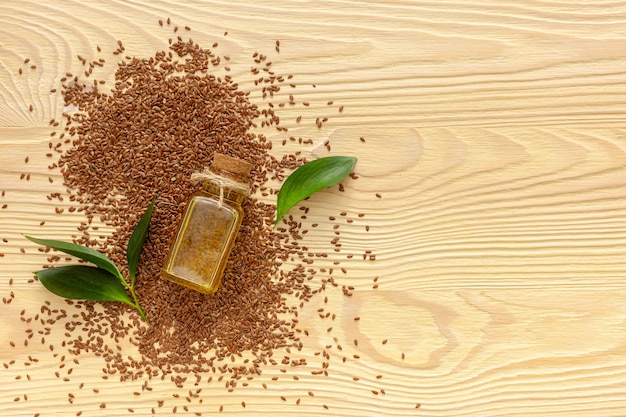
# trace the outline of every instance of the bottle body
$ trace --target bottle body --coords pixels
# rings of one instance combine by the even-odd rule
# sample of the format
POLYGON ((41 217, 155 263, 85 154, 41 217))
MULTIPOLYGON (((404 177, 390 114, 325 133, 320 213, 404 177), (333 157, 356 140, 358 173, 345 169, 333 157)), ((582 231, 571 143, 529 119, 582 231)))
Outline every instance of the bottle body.
POLYGON ((211 294, 216 292, 220 284, 229 255, 232 249, 243 218, 243 211, 241 207, 241 198, 229 198, 212 193, 210 188, 206 190, 195 192, 189 199, 176 235, 160 274, 165 279, 206 294, 211 294))

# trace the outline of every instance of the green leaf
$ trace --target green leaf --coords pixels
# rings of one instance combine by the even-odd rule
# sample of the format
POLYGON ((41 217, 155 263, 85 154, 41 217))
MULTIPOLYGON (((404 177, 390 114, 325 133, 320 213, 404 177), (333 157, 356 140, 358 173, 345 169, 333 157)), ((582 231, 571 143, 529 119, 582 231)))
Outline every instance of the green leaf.
POLYGON ((40 239, 25 235, 23 236, 35 243, 55 249, 92 263, 109 272, 120 279, 123 279, 122 275, 114 263, 108 257, 94 249, 75 244, 70 242, 66 242, 57 240, 44 239, 40 239))
POLYGON ((295 170, 284 182, 278 194, 277 201, 277 212, 275 224, 297 203, 315 193, 338 183, 350 174, 356 162, 356 157, 334 156, 330 156, 317 159, 306 163, 295 170))
POLYGON ((117 301, 125 303, 134 307, 135 305, 131 301, 118 277, 103 269, 91 266, 83 265, 71 265, 44 269, 34 273, 47 290, 59 296, 70 299, 76 299, 100 301, 117 301))
POLYGON ((135 281, 136 272, 140 255, 146 238, 156 198, 155 196, 133 231, 128 243, 127 250, 127 257, 130 279, 131 277, 131 286, 133 286, 135 281))

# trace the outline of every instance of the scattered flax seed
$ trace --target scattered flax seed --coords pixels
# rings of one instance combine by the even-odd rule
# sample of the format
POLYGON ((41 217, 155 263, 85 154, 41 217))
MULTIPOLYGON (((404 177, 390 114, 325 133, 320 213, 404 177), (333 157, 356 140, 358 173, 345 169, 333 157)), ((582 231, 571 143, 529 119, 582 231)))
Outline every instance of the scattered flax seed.
POLYGON ((388 340, 389 339, 383 339, 382 342, 383 345, 387 344, 388 340))
POLYGON ((376 193, 375 196, 378 198, 382 198, 381 194, 380 193, 376 193))
MULTIPOLYGON (((216 77, 209 73, 211 67, 227 68, 214 51, 189 40, 176 36, 169 41, 169 49, 147 58, 123 56, 124 46, 120 40, 115 54, 120 60, 110 94, 96 89, 103 80, 91 80, 93 64, 80 57, 87 70, 84 77, 66 74, 59 89, 65 101, 81 111, 62 117, 58 144, 49 141, 47 158, 56 158, 48 168, 60 171, 64 177, 57 181, 67 187, 71 207, 67 211, 85 214, 89 220, 79 224, 73 241, 98 249, 105 249, 115 263, 125 262, 125 245, 132 232, 132 219, 137 219, 156 193, 158 197, 149 238, 141 257, 137 289, 151 324, 145 327, 135 313, 118 304, 102 304, 95 310, 90 302, 69 301, 67 311, 59 312, 47 301, 39 314, 47 336, 60 326, 63 342, 48 346, 52 356, 70 352, 66 364, 86 351, 103 358, 102 379, 136 380, 147 375, 169 381, 186 392, 195 377, 209 372, 230 392, 263 372, 263 366, 282 364, 287 377, 289 366, 307 366, 306 359, 276 356, 277 352, 294 352, 306 349, 301 336, 310 334, 297 323, 298 310, 317 293, 334 287, 350 296, 355 289, 321 277, 334 272, 315 266, 316 258, 327 258, 330 253, 319 253, 305 247, 303 221, 307 217, 284 219, 283 228, 271 229, 275 208, 256 199, 262 192, 272 195, 278 192, 267 182, 280 179, 307 160, 297 150, 280 160, 271 155, 272 143, 263 135, 254 133, 259 126, 277 128, 279 107, 264 101, 263 109, 252 99, 255 95, 241 87, 229 76, 216 77), (187 197, 200 187, 189 179, 192 173, 209 166, 215 152, 224 152, 255 165, 250 179, 251 195, 244 204, 246 215, 218 293, 209 298, 158 278, 160 266, 179 221, 187 197), (130 341, 139 350, 139 356, 123 360, 122 341, 130 341), (115 232, 106 236, 94 232, 98 217, 115 232), (279 270, 280 264, 292 260, 301 265, 296 269, 279 270), (238 317, 230 323, 223 320, 235 311, 238 317), (179 348, 184 339, 185 353, 179 348)), ((264 54, 256 53, 253 59, 259 75, 258 86, 268 98, 288 85, 295 87, 292 75, 280 76, 264 54)), ((332 354, 324 350, 322 368, 311 371, 312 375, 328 375, 332 354)), ((289 138, 290 146, 312 145, 311 138, 289 138)), ((191 391, 178 396, 190 403, 199 396, 191 391)), ((20 317, 35 324, 41 321, 25 313, 20 317)), ((65 262, 66 258, 50 255, 50 263, 65 262)), ((337 317, 330 311, 323 311, 324 319, 337 317)), ((51 201, 63 198, 53 193, 45 197, 51 201)), ((57 370, 57 379, 70 380, 57 370)), ((65 366, 61 367, 69 376, 73 369, 65 366)), ((318 124, 324 124, 329 118, 319 117, 318 124)), ((333 232, 339 236, 338 223, 333 232)), ((297 99, 290 98, 285 107, 297 99)))

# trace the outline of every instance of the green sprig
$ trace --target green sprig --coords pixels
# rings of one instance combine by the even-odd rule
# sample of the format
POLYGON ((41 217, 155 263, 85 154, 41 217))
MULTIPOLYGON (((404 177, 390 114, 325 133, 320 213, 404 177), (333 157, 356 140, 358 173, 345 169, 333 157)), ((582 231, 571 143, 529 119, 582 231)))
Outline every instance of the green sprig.
POLYGON ((139 313, 143 320, 147 321, 146 315, 141 307, 135 291, 135 281, 138 261, 149 229, 149 225, 156 200, 156 195, 136 226, 127 245, 127 256, 130 281, 126 279, 112 260, 103 254, 91 248, 69 242, 47 239, 41 239, 25 235, 26 238, 35 243, 52 248, 92 263, 97 266, 79 265, 72 265, 48 268, 35 272, 39 280, 46 289, 59 296, 70 299, 101 301, 111 301, 122 302, 135 308, 139 313))

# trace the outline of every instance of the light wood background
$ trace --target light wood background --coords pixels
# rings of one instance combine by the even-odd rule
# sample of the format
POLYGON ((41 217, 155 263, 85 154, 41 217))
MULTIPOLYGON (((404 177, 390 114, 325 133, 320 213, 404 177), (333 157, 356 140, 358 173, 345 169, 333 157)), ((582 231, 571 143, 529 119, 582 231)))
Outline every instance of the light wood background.
MULTIPOLYGON (((0 217, 0 287, 0 363, 0 410, 10 416, 113 416, 171 414, 217 413, 220 404, 229 415, 383 416, 626 416, 626 1, 533 1, 487 0, 479 2, 375 1, 30 1, 0 1, 0 189, 5 190, 0 217), (232 76, 246 77, 254 50, 270 55, 275 71, 294 74, 298 99, 311 102, 311 109, 285 109, 282 119, 294 135, 314 138, 305 155, 325 155, 324 140, 330 140, 333 154, 357 154, 359 180, 351 182, 346 193, 325 192, 310 201, 310 220, 325 224, 338 207, 367 215, 342 229, 343 253, 373 251, 376 261, 341 260, 348 273, 337 280, 356 288, 353 298, 330 294, 329 309, 337 313, 332 334, 325 332, 330 322, 318 319, 319 298, 304 307, 299 320, 310 332, 301 355, 318 364, 316 353, 329 343, 341 343, 350 360, 341 364, 341 352, 335 350, 329 377, 313 376, 307 368, 290 370, 287 376, 270 367, 247 387, 227 393, 222 384, 207 384, 198 398, 188 403, 169 381, 151 381, 152 390, 135 397, 143 381, 125 382, 101 379, 102 359, 84 354, 68 383, 54 377, 60 361, 39 345, 21 346, 27 326, 18 319, 21 309, 37 310, 45 299, 60 307, 66 304, 28 281, 44 259, 20 234, 32 233, 58 239, 74 234, 80 216, 56 215, 45 194, 62 190, 59 173, 48 171, 45 150, 50 133, 49 120, 64 111, 61 96, 48 92, 66 71, 80 71, 77 54, 92 58, 97 44, 110 53, 121 39, 129 55, 150 56, 166 47, 173 28, 160 28, 157 20, 170 17, 175 25, 192 27, 187 34, 208 48, 216 40, 231 57, 232 76), (314 124, 315 115, 331 118, 320 130, 314 124), (302 126, 288 122, 303 113, 302 126), (280 55, 274 52, 275 39, 281 42, 280 55), (31 181, 20 180, 21 173, 31 173, 31 181)), ((330 245, 322 227, 306 236, 311 248, 322 251, 330 245)), ((108 65, 97 77, 111 79, 116 65, 108 65)), ((274 132, 270 138, 279 144, 286 134, 274 132)), ((65 332, 55 331, 58 345, 65 332)))

